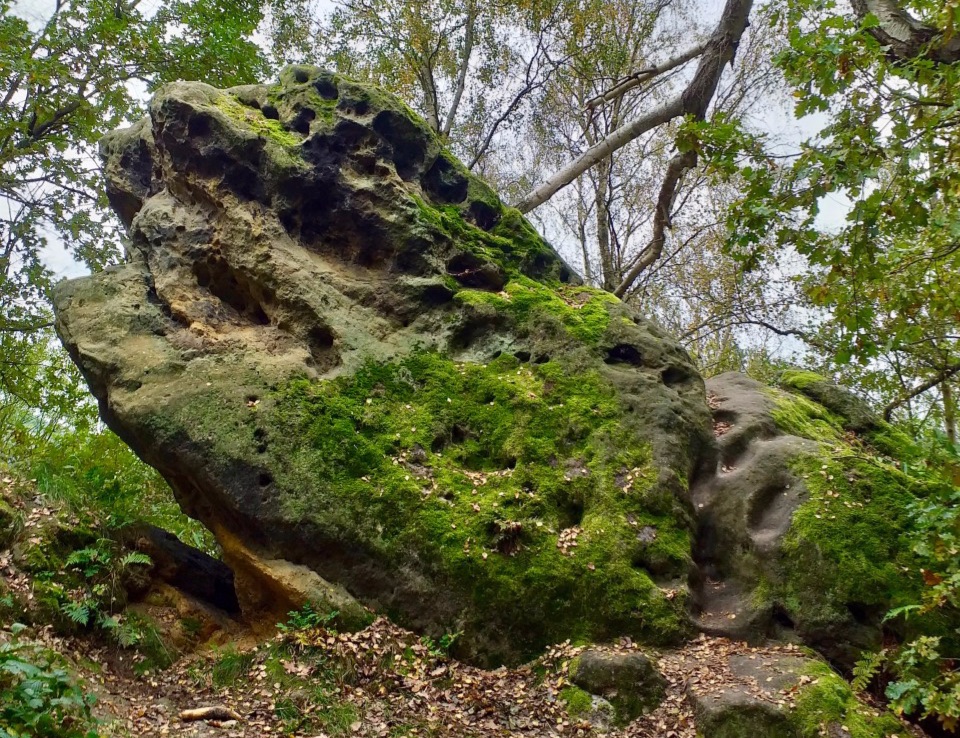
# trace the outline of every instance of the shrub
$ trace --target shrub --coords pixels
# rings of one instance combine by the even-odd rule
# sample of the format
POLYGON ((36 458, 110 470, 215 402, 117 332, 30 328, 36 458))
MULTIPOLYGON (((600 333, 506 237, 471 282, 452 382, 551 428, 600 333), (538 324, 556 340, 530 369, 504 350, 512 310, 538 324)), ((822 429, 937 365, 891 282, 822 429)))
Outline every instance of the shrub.
POLYGON ((19 638, 23 626, 14 626, 14 633, 10 642, 0 644, 0 738, 97 738, 96 722, 91 713, 94 697, 86 693, 70 676, 63 658, 51 650, 19 638))

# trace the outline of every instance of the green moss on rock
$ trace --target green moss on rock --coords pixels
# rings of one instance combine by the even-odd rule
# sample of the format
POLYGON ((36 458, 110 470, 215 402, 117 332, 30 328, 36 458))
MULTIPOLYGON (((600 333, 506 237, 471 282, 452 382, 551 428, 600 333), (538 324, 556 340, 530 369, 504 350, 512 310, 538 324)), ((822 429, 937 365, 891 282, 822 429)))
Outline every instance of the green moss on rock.
POLYGON ((468 305, 482 305, 492 307, 496 312, 510 315, 519 325, 528 324, 545 317, 552 320, 559 320, 571 336, 589 345, 597 345, 606 332, 610 322, 609 306, 619 304, 618 300, 610 294, 599 289, 583 286, 565 286, 553 289, 523 276, 518 276, 507 283, 504 290, 498 293, 472 289, 462 289, 456 295, 456 300, 468 305))
POLYGON ((561 690, 559 697, 566 705, 567 713, 574 718, 578 718, 589 714, 593 708, 593 697, 587 692, 575 686, 567 686, 561 690))
POLYGON ((827 664, 813 661, 801 682, 802 686, 797 697, 795 709, 791 711, 790 720, 801 738, 818 738, 826 732, 831 735, 839 729, 837 734, 854 738, 887 738, 900 734, 907 735, 907 730, 891 713, 870 708, 858 699, 848 683, 832 670, 827 664))
POLYGON ((271 453, 285 460, 273 483, 282 515, 325 537, 346 536, 370 556, 396 566, 412 553, 444 577, 465 607, 465 628, 504 627, 514 632, 517 650, 531 655, 547 643, 568 639, 590 640, 630 631, 651 641, 669 642, 684 633, 682 602, 668 600, 637 561, 654 559, 679 575, 689 563, 690 539, 674 518, 651 514, 643 506, 643 492, 655 479, 648 450, 620 444, 623 411, 614 394, 594 373, 571 378, 559 364, 523 365, 508 356, 483 365, 459 364, 434 353, 421 353, 395 364, 368 364, 352 377, 321 383, 299 381, 278 389, 269 425, 271 453), (646 526, 658 532, 653 541, 641 542, 636 531, 646 526), (295 439, 296 450, 280 439, 295 439), (521 623, 537 624, 524 633, 521 623))
MULTIPOLYGON (((859 649, 875 647, 879 639, 879 623, 890 608, 918 601, 923 587, 919 574, 922 563, 913 552, 911 509, 917 500, 931 494, 931 484, 905 474, 879 445, 901 457, 915 454, 914 444, 886 423, 877 421, 872 430, 859 435, 844 429, 844 418, 803 395, 769 390, 775 401, 774 418, 782 431, 820 442, 819 452, 798 456, 790 466, 808 492, 807 498, 793 513, 792 525, 783 542, 778 560, 778 586, 765 579, 763 596, 784 606, 805 636, 839 640, 836 647, 848 650, 853 658, 859 649), (851 623, 858 624, 859 632, 850 631, 851 623), (880 444, 880 438, 893 439, 880 444)), ((823 386, 824 380, 816 374, 794 372, 786 384, 795 387, 823 386)))

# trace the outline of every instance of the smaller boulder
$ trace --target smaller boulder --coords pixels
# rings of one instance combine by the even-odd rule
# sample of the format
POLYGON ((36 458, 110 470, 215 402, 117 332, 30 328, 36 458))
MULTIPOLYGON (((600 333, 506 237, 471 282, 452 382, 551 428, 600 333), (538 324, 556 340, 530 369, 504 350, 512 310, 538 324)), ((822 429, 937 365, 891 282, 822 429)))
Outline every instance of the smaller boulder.
POLYGON ((893 714, 876 709, 858 699, 848 683, 827 664, 786 646, 755 648, 719 639, 701 639, 680 655, 680 670, 685 674, 687 698, 693 710, 697 734, 711 738, 803 738, 809 736, 854 736, 858 738, 885 738, 908 733, 893 714))
POLYGON ((650 658, 639 652, 611 652, 596 650, 587 650, 570 665, 570 677, 572 682, 585 691, 608 701, 615 710, 617 722, 625 723, 655 709, 663 700, 666 689, 666 681, 650 658))

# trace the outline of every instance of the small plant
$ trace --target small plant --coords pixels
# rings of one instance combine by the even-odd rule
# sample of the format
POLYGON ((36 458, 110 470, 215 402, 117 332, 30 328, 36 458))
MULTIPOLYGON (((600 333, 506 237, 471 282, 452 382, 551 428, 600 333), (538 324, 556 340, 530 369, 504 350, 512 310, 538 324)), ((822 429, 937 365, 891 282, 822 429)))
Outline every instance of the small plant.
POLYGON ((427 648, 429 655, 434 658, 443 658, 448 656, 451 648, 458 638, 462 635, 462 631, 460 632, 443 634, 439 639, 434 639, 429 636, 425 636, 421 637, 420 641, 423 646, 427 648))
POLYGON ((886 616, 886 620, 903 619, 914 626, 913 632, 918 634, 896 647, 864 655, 854 668, 854 686, 862 690, 880 673, 890 680, 884 692, 897 713, 937 718, 948 731, 955 731, 960 723, 960 673, 956 668, 960 655, 956 637, 934 635, 942 618, 954 621, 960 609, 960 487, 956 486, 956 478, 938 478, 942 467, 951 472, 960 468, 960 448, 935 437, 927 453, 938 462, 926 467, 905 468, 909 473, 938 483, 933 493, 918 499, 910 511, 913 522, 914 552, 925 564, 920 570, 924 588, 917 601, 892 609, 886 616))
POLYGON ((254 663, 254 654, 250 652, 242 653, 231 648, 222 652, 213 667, 211 673, 211 678, 214 686, 219 687, 230 686, 247 673, 254 663))
POLYGON ((277 628, 284 633, 322 628, 326 629, 339 615, 339 610, 321 614, 312 603, 308 602, 299 610, 288 612, 288 620, 284 623, 278 623, 277 628))
POLYGON ((14 625, 12 641, 0 645, 0 735, 4 738, 97 738, 96 722, 91 713, 94 697, 85 693, 81 686, 71 679, 61 656, 46 648, 20 639, 24 626, 14 625))

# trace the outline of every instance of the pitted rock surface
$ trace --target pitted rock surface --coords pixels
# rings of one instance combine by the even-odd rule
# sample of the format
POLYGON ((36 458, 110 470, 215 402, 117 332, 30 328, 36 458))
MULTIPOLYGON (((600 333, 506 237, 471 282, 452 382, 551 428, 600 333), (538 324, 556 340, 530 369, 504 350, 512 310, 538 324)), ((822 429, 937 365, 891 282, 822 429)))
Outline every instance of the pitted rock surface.
POLYGON ((792 385, 777 391, 734 373, 703 381, 682 346, 611 295, 586 286, 522 217, 452 157, 422 120, 392 95, 312 67, 284 69, 278 83, 219 90, 201 83, 174 83, 158 90, 144 119, 102 141, 108 198, 129 231, 127 263, 57 287, 54 297, 57 333, 90 384, 106 423, 169 481, 183 509, 213 530, 233 571, 239 606, 249 621, 270 627, 305 602, 338 614, 340 628, 363 626, 376 611, 433 638, 457 632, 456 655, 483 665, 524 661, 551 643, 629 638, 645 645, 676 644, 697 630, 749 639, 800 639, 845 664, 879 641, 881 618, 892 602, 916 597, 904 516, 918 484, 901 473, 891 457, 908 446, 865 405, 817 376, 794 373, 792 385))
POLYGON ((612 296, 579 285, 575 274, 523 219, 450 155, 416 115, 390 95, 311 67, 290 67, 276 84, 218 90, 201 83, 174 83, 159 90, 146 118, 102 143, 110 200, 129 230, 129 263, 57 288, 57 330, 97 396, 105 422, 170 481, 183 508, 213 529, 236 576, 238 597, 247 616, 270 625, 308 598, 338 611, 347 624, 364 622, 366 606, 433 635, 461 631, 460 655, 485 662, 517 660, 566 637, 629 635, 667 643, 687 633, 682 591, 692 570, 688 481, 714 452, 701 377, 681 347, 612 296))

